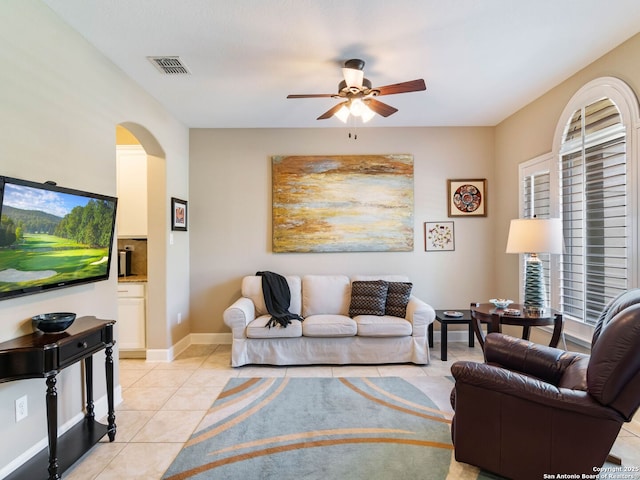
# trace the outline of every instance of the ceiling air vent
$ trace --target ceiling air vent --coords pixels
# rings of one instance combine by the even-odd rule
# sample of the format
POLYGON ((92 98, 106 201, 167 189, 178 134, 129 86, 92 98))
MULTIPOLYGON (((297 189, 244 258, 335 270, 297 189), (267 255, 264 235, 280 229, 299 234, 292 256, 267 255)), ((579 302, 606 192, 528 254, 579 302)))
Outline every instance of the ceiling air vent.
POLYGON ((152 63, 161 73, 169 75, 186 75, 190 74, 189 70, 186 67, 181 61, 179 57, 175 56, 165 56, 161 57, 147 57, 152 63))

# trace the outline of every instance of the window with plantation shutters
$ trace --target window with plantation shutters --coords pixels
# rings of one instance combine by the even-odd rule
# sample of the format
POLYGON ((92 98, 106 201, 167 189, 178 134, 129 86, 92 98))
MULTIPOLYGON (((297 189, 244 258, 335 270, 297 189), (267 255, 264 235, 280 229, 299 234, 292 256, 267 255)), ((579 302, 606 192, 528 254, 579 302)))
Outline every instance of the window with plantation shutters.
MULTIPOLYGON (((621 292, 640 286, 640 194, 637 141, 640 137, 640 110, 635 93, 624 81, 612 77, 603 77, 591 81, 576 92, 566 106, 556 125, 552 151, 519 165, 519 217, 561 218, 563 223, 564 250, 562 255, 543 255, 545 278, 551 308, 562 311, 565 322, 563 332, 575 340, 590 344, 594 324, 609 301, 621 292)), ((524 286, 524 258, 520 267, 520 283, 521 299, 524 286)))
POLYGON ((602 98, 576 110, 566 125, 559 153, 559 176, 558 181, 560 214, 563 222, 564 248, 561 263, 560 308, 565 314, 589 324, 594 324, 605 306, 613 297, 629 288, 629 244, 627 166, 627 136, 620 109, 610 98, 602 98))
MULTIPOLYGON (((550 211, 550 174, 548 169, 534 172, 524 176, 522 188, 523 196, 521 218, 551 218, 550 211)), ((550 276, 551 276, 550 255, 547 253, 539 253, 538 256, 543 265, 543 271, 546 291, 548 296, 552 290, 550 276)), ((522 263, 522 270, 524 275, 524 266, 526 259, 524 254, 521 259, 522 263)), ((522 283, 522 295, 524 298, 524 276, 521 285, 522 283)))

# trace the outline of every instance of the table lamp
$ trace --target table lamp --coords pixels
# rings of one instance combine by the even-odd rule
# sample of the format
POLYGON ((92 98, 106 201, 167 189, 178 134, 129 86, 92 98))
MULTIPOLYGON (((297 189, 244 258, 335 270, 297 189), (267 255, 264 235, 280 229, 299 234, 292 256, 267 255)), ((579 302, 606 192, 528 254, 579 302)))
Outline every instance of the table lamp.
POLYGON ((526 310, 533 312, 539 312, 547 306, 547 299, 543 271, 543 265, 538 257, 538 253, 562 254, 563 236, 561 219, 556 218, 541 219, 535 218, 528 219, 515 219, 511 220, 507 244, 506 253, 522 253, 527 255, 525 270, 525 288, 524 305, 526 310))

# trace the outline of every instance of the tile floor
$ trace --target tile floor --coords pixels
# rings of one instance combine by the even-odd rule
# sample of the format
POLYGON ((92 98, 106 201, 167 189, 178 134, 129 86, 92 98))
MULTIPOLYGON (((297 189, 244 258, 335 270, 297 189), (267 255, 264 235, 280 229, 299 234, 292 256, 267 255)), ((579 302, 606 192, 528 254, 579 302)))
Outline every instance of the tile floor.
MULTIPOLYGON (((470 348, 464 343, 449 343, 447 362, 440 361, 438 344, 432 351, 432 362, 429 366, 400 365, 369 366, 259 367, 248 366, 234 369, 229 366, 230 345, 192 345, 172 363, 148 363, 143 360, 120 360, 120 380, 123 391, 123 402, 116 409, 117 434, 115 442, 102 441, 86 454, 63 478, 70 480, 140 479, 145 480, 160 479, 202 418, 230 377, 313 376, 399 376, 407 379, 427 393, 441 409, 450 410, 449 397, 452 383, 449 377, 451 363, 461 359, 483 361, 480 348, 470 348)), ((625 465, 640 466, 640 428, 625 428, 620 434, 613 451, 622 457, 625 465)))

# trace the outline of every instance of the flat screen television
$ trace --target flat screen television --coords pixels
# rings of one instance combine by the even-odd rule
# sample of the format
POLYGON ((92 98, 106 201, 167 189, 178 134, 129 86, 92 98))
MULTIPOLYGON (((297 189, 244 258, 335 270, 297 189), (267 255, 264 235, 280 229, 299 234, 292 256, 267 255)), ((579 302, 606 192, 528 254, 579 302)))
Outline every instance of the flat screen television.
POLYGON ((109 279, 116 214, 117 198, 61 187, 51 182, 40 183, 0 176, 0 300, 23 295, 33 294, 49 290, 109 279))

